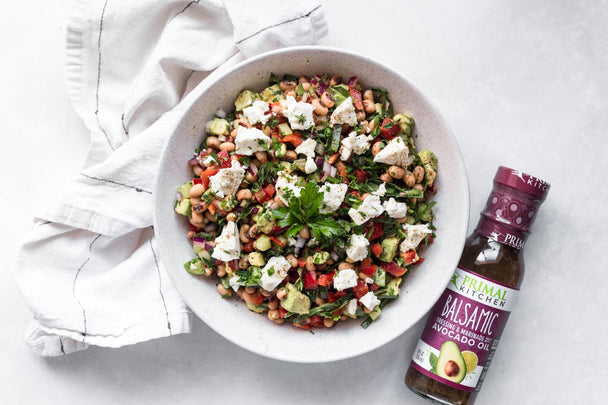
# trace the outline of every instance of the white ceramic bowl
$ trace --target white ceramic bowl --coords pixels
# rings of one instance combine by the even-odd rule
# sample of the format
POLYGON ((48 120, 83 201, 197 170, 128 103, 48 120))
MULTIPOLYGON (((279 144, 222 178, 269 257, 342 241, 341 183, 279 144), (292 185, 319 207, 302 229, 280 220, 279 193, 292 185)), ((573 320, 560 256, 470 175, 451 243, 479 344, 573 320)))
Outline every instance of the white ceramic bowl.
POLYGON ((467 230, 469 211, 469 195, 466 173, 455 139, 437 111, 423 94, 396 72, 365 57, 342 50, 323 47, 296 47, 271 52, 250 59, 238 65, 213 82, 184 115, 179 125, 168 141, 162 156, 156 186, 155 227, 162 261, 175 286, 194 313, 221 335, 246 349, 264 356, 292 362, 326 362, 352 357, 380 347, 400 335, 418 321, 432 306, 444 289, 459 260, 467 230), (204 138, 205 123, 213 117, 218 108, 231 112, 236 97, 244 88, 259 91, 266 87, 271 72, 281 75, 288 74, 312 76, 317 73, 341 74, 345 78, 357 75, 364 88, 375 87, 389 89, 395 112, 409 113, 415 118, 418 149, 428 148, 437 155, 439 164, 437 204, 435 208, 437 235, 436 242, 424 252, 425 262, 414 268, 407 277, 399 299, 386 307, 380 318, 365 329, 359 326, 361 320, 339 323, 332 329, 315 329, 312 334, 286 324, 278 326, 269 321, 265 315, 250 312, 244 303, 235 298, 224 300, 218 294, 213 280, 191 275, 184 270, 183 263, 194 257, 191 246, 186 237, 188 222, 173 211, 176 188, 193 176, 186 162, 192 157, 194 150, 204 138))

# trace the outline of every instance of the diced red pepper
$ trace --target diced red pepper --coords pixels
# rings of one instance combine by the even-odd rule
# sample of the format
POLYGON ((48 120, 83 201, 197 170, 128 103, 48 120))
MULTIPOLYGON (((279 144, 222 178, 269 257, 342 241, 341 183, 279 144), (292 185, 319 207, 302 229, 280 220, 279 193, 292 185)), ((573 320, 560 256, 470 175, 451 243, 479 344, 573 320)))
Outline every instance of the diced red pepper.
POLYGON ((345 291, 340 291, 334 292, 328 291, 327 294, 328 298, 328 302, 330 303, 335 301, 342 297, 346 296, 347 292, 345 291))
MULTIPOLYGON (((368 238, 368 240, 372 241, 381 237, 384 233, 383 228, 383 224, 380 222, 374 222, 370 225, 373 227, 373 231, 371 235, 368 238)), ((371 228, 367 228, 365 232, 366 236, 371 228)))
POLYGON ((362 297, 369 292, 369 290, 368 286, 365 281, 361 280, 357 280, 357 284, 353 289, 353 293, 357 299, 358 300, 362 297))
POLYGON ((371 245, 371 250, 373 254, 377 257, 378 257, 382 254, 383 250, 383 249, 380 243, 375 243, 371 245))
POLYGON ((300 328, 305 330, 309 330, 313 327, 312 326, 311 324, 307 324, 295 323, 293 325, 298 328, 300 328))
POLYGON ((364 109, 362 101, 361 92, 355 89, 354 84, 353 86, 349 86, 349 92, 353 102, 354 107, 358 110, 360 111, 364 109))
POLYGON ((324 327, 323 320, 319 315, 312 315, 314 316, 310 317, 310 321, 309 325, 313 327, 324 327))
MULTIPOLYGON (((334 276, 335 272, 333 271, 325 274, 320 274, 318 277, 318 282, 317 280, 318 285, 326 287, 328 287, 333 281, 334 276)), ((304 263, 305 265, 305 260, 304 263)))
POLYGON ((278 309, 279 309, 280 318, 285 318, 286 313, 287 315, 287 310, 286 310, 281 306, 283 305, 279 305, 278 309))
POLYGON ((229 261, 228 264, 230 268, 235 272, 238 266, 238 260, 234 259, 236 260, 229 261))
POLYGON ((227 150, 223 150, 219 152, 218 151, 217 157, 218 155, 218 161, 220 165, 221 168, 227 168, 231 167, 232 163, 231 164, 231 159, 227 150))
POLYGON ((263 203, 266 201, 268 201, 273 198, 276 190, 275 189, 274 185, 270 184, 266 185, 260 192, 255 193, 255 198, 259 201, 257 202, 263 203))
POLYGON ((281 246, 285 246, 285 243, 278 238, 274 236, 269 236, 269 239, 274 243, 281 246))
POLYGON ((380 132, 383 138, 390 140, 395 137, 399 133, 400 129, 400 124, 395 121, 387 117, 383 121, 380 127, 380 132))
POLYGON ((264 300, 266 298, 258 291, 257 291, 252 294, 251 295, 252 303, 256 305, 256 306, 260 306, 264 300))
POLYGON ((249 253, 254 251, 253 242, 249 242, 243 245, 243 249, 244 251, 249 253))
POLYGON ((290 143, 294 146, 296 147, 302 144, 303 143, 303 139, 302 138, 299 134, 295 133, 295 134, 288 135, 282 138, 282 141, 286 143, 290 143))
POLYGON ((384 270, 388 272, 395 277, 399 277, 406 273, 407 272, 407 268, 402 267, 398 266, 395 262, 384 262, 380 265, 384 270))
POLYGON ((220 169, 220 167, 216 165, 209 167, 202 172, 200 176, 201 183, 204 187, 206 190, 208 187, 210 182, 209 178, 214 175, 218 173, 220 169))
POLYGON ((360 265, 359 267, 359 271, 370 277, 374 275, 376 271, 378 266, 372 263, 372 259, 371 258, 367 258, 363 260, 362 260, 360 265))
POLYGON ((301 267, 305 267, 306 263, 306 259, 304 258, 298 258, 298 266, 301 267))
POLYGON ((202 184, 202 179, 200 178, 193 178, 192 182, 194 186, 195 185, 198 184, 202 184))
POLYGON ((374 284, 369 285, 369 290, 371 291, 375 291, 379 289, 381 287, 377 284, 373 283, 374 284))
POLYGON ((417 262, 416 257, 417 255, 415 251, 413 250, 409 250, 409 251, 401 253, 401 257, 404 259, 405 263, 406 266, 413 263, 417 262))
POLYGON ((317 278, 315 271, 306 271, 304 274, 303 285, 305 289, 310 290, 314 290, 318 287, 317 278))
POLYGON ((368 175, 366 172, 359 168, 355 169, 354 173, 360 183, 364 182, 368 175))

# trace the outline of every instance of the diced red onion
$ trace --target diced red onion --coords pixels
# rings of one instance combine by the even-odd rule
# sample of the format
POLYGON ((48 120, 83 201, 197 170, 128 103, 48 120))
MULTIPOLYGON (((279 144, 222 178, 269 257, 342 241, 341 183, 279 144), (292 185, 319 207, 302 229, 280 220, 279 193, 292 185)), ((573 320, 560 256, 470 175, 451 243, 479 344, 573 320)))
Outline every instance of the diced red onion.
POLYGON ((196 236, 192 238, 192 244, 193 246, 201 248, 208 251, 209 250, 213 248, 213 246, 204 239, 205 238, 197 237, 196 236))
POLYGON ((252 208, 251 214, 254 215, 256 215, 258 213, 259 209, 259 207, 255 206, 257 207, 252 208))
POLYGON ((255 176, 258 172, 258 168, 254 164, 250 164, 248 168, 248 171, 251 175, 255 176))
POLYGON ((317 79, 315 78, 317 77, 314 77, 310 79, 310 83, 314 86, 315 86, 319 83, 317 79))
POLYGON ((197 158, 198 157, 194 157, 189 160, 188 159, 188 163, 190 166, 194 166, 198 164, 199 164, 199 162, 197 158))
POLYGON ((335 176, 337 172, 337 168, 333 166, 330 166, 330 176, 333 177, 335 176))
POLYGON ((179 192, 177 192, 176 195, 176 199, 178 202, 182 200, 183 198, 182 194, 179 192))
POLYGON ((316 91, 318 95, 322 95, 328 88, 328 86, 326 83, 322 82, 320 82, 316 90, 316 91))
POLYGON ((307 240, 301 237, 298 237, 296 241, 294 253, 297 257, 298 256, 301 249, 305 246, 306 241, 307 240))
POLYGON ((226 142, 234 142, 233 138, 231 137, 233 136, 229 136, 226 138, 226 142))
POLYGON ((325 161, 324 160, 322 157, 318 157, 315 162, 317 166, 323 165, 325 161))
POLYGON ((355 86, 357 82, 357 76, 354 76, 348 79, 347 85, 350 87, 355 86))
POLYGON ((323 164, 323 172, 326 176, 330 176, 331 174, 331 168, 332 166, 326 161, 324 161, 323 164))
POLYGON ((330 251, 330 256, 334 261, 338 261, 339 259, 339 258, 336 252, 334 251, 330 251))

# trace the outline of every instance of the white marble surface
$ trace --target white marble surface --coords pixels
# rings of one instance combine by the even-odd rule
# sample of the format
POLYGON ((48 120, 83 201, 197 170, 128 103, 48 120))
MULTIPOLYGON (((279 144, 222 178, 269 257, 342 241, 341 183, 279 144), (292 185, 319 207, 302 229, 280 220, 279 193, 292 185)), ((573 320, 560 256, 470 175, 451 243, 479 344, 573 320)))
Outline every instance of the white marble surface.
MULTIPOLYGON (((438 106, 457 137, 470 176, 472 228, 489 192, 494 169, 501 164, 521 169, 551 182, 552 189, 539 215, 526 250, 527 272, 519 304, 512 316, 477 403, 530 404, 605 403, 608 396, 605 365, 608 355, 602 340, 608 333, 604 253, 608 245, 606 204, 608 194, 602 182, 607 174, 608 124, 608 2, 548 1, 398 1, 374 2, 329 0, 323 2, 331 33, 320 43, 362 52, 398 70, 426 93, 438 106)), ((30 316, 10 275, 18 242, 30 225, 32 211, 79 169, 88 148, 87 133, 68 103, 63 77, 65 23, 70 2, 1 2, 0 34, 3 57, 0 66, 0 131, 4 146, 0 148, 1 198, 0 261, 0 402, 10 404, 58 403, 123 404, 158 403, 308 403, 427 403, 408 391, 402 383, 408 360, 422 327, 421 323, 395 340, 370 354, 344 361, 318 365, 301 365, 268 360, 238 348, 197 320, 192 334, 154 341, 120 349, 94 348, 61 358, 47 359, 37 358, 23 345, 23 333, 30 316)))

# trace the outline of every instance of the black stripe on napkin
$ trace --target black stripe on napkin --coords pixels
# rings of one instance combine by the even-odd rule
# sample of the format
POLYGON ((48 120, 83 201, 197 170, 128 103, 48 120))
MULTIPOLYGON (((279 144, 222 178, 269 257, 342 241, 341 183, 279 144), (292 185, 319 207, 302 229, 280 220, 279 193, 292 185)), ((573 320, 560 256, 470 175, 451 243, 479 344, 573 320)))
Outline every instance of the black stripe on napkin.
POLYGON ((265 27, 254 33, 236 42, 239 44, 265 31, 269 29, 296 21, 300 19, 309 17, 313 12, 322 7, 319 5, 307 13, 298 17, 293 18, 276 24, 265 27))

